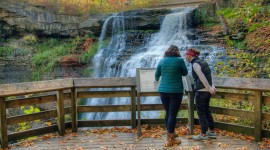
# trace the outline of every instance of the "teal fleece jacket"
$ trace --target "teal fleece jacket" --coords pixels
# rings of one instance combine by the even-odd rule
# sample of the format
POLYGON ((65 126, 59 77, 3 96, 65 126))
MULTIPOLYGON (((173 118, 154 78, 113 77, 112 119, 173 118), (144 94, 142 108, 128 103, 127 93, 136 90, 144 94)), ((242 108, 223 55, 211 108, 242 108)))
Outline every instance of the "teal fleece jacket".
POLYGON ((164 57, 159 63, 156 70, 155 75, 155 80, 159 82, 160 76, 161 78, 160 84, 158 88, 158 92, 171 93, 183 93, 183 89, 182 76, 186 76, 188 73, 188 72, 187 68, 183 59, 179 57, 164 57))

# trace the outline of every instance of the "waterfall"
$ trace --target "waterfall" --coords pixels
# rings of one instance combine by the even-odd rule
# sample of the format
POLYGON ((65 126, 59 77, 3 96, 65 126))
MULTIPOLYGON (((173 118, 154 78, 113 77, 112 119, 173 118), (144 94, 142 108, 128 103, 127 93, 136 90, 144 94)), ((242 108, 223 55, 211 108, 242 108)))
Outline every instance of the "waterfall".
MULTIPOLYGON (((173 44, 179 47, 182 57, 185 57, 185 50, 190 47, 201 49, 202 57, 209 60, 210 67, 212 68, 218 53, 224 49, 218 47, 205 45, 199 45, 199 38, 189 38, 190 35, 196 35, 194 31, 190 26, 191 20, 191 14, 194 9, 193 7, 188 7, 175 10, 171 13, 165 16, 161 25, 160 31, 150 36, 144 45, 137 47, 133 47, 127 46, 126 37, 127 36, 125 24, 126 17, 121 14, 114 14, 110 17, 106 19, 102 28, 102 32, 99 41, 99 49, 93 60, 95 75, 93 76, 97 78, 108 77, 134 77, 136 74, 136 68, 155 68, 160 60, 162 59, 165 51, 169 46, 173 44), (107 46, 103 46, 107 32, 109 23, 112 23, 111 37, 107 46)), ((130 112, 117 112, 115 113, 93 113, 83 114, 82 118, 89 120, 110 119, 130 119, 130 112)), ((97 99, 94 98, 87 101, 86 105, 108 105, 129 104, 131 103, 129 98, 97 99)), ((155 97, 142 98, 142 104, 151 103, 161 103, 159 98, 155 97)), ((150 117, 155 118, 159 116, 159 113, 155 112, 142 112, 142 118, 146 118, 150 117)), ((189 63, 185 64, 189 67, 189 63)))

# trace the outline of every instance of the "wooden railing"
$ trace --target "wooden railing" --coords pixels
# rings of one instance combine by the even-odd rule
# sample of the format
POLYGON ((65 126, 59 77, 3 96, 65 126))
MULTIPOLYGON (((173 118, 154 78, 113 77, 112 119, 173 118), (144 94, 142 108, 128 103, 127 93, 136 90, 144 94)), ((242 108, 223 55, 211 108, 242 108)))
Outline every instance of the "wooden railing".
MULTIPOLYGON (((45 81, 0 85, 0 139, 2 148, 6 148, 9 142, 18 140, 34 136, 58 131, 59 135, 65 134, 65 129, 71 127, 75 133, 79 127, 125 126, 136 127, 138 121, 136 117, 137 106, 136 97, 136 78, 102 78, 94 79, 86 78, 84 79, 66 79, 45 81), (130 119, 126 120, 78 120, 78 114, 88 112, 125 112, 130 112, 130 119), (78 105, 78 101, 83 98, 113 98, 115 97, 126 97, 130 99, 130 105, 122 105, 90 106, 78 105), (39 104, 53 103, 56 105, 55 109, 43 111, 26 115, 11 116, 7 116, 7 110, 22 106, 29 106, 39 104), (8 126, 14 125, 19 123, 28 122, 36 120, 48 119, 56 117, 57 123, 54 125, 32 129, 20 132, 12 132, 8 130, 8 126), (65 122, 65 114, 71 114, 71 122, 65 122), (64 106, 65 102, 70 103, 68 106, 64 106), (29 97, 28 94, 39 95, 29 97), (103 90, 95 90, 98 88, 103 88, 103 90)), ((212 107, 210 108, 213 113, 244 118, 254 121, 254 127, 246 127, 238 125, 219 122, 215 122, 217 128, 238 132, 254 136, 256 141, 260 141, 262 137, 270 137, 270 130, 262 130, 262 121, 270 121, 270 113, 262 113, 262 105, 270 105, 270 97, 265 95, 265 92, 270 92, 270 79, 255 79, 233 78, 215 78, 215 84, 219 91, 213 98, 229 100, 246 101, 254 104, 254 111, 247 111, 228 108, 212 107), (244 90, 250 94, 233 93, 232 90, 244 90), (222 89, 231 89, 226 91, 222 89)), ((140 111, 150 111, 163 110, 162 104, 144 104, 140 106, 140 111)), ((164 124, 164 118, 155 118, 151 119, 142 119, 141 124, 164 124)), ((158 96, 158 93, 140 93, 140 97, 158 96)), ((187 110, 188 105, 185 103, 181 105, 181 110, 187 110)), ((181 118, 181 123, 187 123, 187 119, 181 118)))

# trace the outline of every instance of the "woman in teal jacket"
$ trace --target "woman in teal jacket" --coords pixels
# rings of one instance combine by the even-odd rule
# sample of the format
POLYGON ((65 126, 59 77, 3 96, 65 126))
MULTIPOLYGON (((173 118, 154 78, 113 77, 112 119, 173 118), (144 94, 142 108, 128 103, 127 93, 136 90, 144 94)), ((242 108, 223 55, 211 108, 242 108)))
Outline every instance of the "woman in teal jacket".
POLYGON ((180 52, 177 46, 173 45, 171 45, 167 51, 165 53, 164 57, 159 63, 156 70, 155 75, 155 80, 159 82, 160 76, 161 78, 160 84, 158 88, 158 93, 159 91, 161 100, 166 112, 165 119, 165 121, 167 129, 167 142, 164 146, 172 146, 176 144, 180 144, 181 140, 176 139, 176 136, 174 130, 175 130, 177 113, 178 113, 182 101, 183 93, 184 88, 183 90, 182 76, 186 76, 188 73, 188 71, 184 61, 181 57, 180 52))

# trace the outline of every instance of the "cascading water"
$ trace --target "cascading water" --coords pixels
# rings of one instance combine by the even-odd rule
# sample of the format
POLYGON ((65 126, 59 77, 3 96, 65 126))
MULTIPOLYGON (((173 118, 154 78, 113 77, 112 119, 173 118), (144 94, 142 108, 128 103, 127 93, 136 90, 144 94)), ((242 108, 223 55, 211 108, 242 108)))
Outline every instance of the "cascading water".
MULTIPOLYGON (((155 68, 159 62, 163 57, 165 50, 172 44, 176 45, 180 48, 182 57, 186 56, 184 53, 187 48, 191 47, 200 49, 202 52, 202 57, 209 60, 210 67, 213 67, 217 54, 224 50, 223 49, 215 46, 199 45, 199 39, 198 37, 190 39, 189 35, 196 35, 194 29, 190 28, 191 18, 191 14, 194 8, 191 7, 187 8, 181 8, 173 11, 164 18, 159 32, 152 35, 150 39, 142 46, 134 48, 131 53, 129 48, 127 46, 126 40, 125 23, 125 16, 118 14, 114 14, 105 21, 102 29, 102 33, 99 40, 100 44, 98 52, 95 56, 93 61, 95 74, 95 78, 108 77, 134 77, 136 74, 136 68, 155 68), (105 47, 101 46, 103 45, 109 23, 112 23, 112 35, 109 44, 105 47), (129 56, 124 59, 123 58, 129 50, 129 56)), ((130 112, 122 112, 120 113, 93 113, 83 114, 82 117, 88 120, 111 119, 130 119, 130 112)), ((86 105, 105 105, 109 104, 113 105, 124 104, 130 104, 130 100, 126 98, 116 98, 112 99, 89 99, 86 105)), ((161 103, 158 97, 150 97, 142 99, 142 103, 161 103)), ((142 118, 146 118, 150 117, 155 118, 159 116, 159 113, 153 112, 144 112, 142 118)), ((186 63, 188 67, 190 65, 186 63)))

